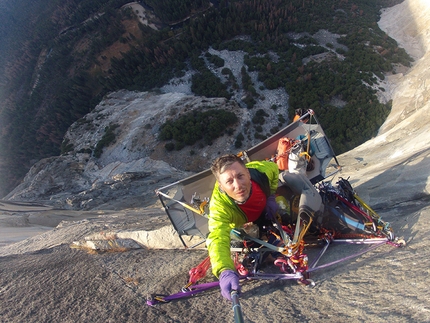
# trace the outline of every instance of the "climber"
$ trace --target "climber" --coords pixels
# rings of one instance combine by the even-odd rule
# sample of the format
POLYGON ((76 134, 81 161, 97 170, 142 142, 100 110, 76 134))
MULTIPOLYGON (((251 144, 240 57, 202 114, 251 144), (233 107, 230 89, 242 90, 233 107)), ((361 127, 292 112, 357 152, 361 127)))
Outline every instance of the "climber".
POLYGON ((211 166, 211 170, 217 181, 213 190, 209 208, 209 217, 208 221, 209 233, 207 240, 207 246, 211 262, 213 274, 219 278, 221 293, 224 298, 231 300, 230 293, 234 290, 240 291, 239 277, 230 254, 230 231, 234 228, 238 228, 249 222, 255 222, 273 219, 278 209, 274 194, 278 186, 279 171, 276 163, 268 161, 253 161, 246 164, 236 155, 230 154, 217 158, 211 166))
MULTIPOLYGON (((293 122, 295 122, 299 120, 306 112, 306 110, 302 109, 296 109, 295 111, 295 115, 293 119, 293 122)), ((304 119, 303 121, 302 119, 302 122, 307 123, 308 121, 308 119, 304 119)))

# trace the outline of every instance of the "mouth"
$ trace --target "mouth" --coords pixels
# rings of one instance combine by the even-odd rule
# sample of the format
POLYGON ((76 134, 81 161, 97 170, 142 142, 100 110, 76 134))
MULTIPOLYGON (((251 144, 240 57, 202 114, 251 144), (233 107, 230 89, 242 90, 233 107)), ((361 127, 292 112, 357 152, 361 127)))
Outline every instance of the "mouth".
POLYGON ((237 192, 237 195, 242 196, 246 195, 245 194, 245 190, 240 190, 242 191, 237 192))
POLYGON ((243 190, 238 192, 237 191, 236 197, 237 195, 237 200, 243 201, 247 199, 246 192, 247 191, 243 190))

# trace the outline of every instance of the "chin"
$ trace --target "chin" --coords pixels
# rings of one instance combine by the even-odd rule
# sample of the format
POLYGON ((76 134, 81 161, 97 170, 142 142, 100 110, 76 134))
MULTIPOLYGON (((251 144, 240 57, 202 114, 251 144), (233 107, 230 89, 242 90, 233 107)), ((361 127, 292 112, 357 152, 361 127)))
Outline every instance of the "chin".
POLYGON ((245 202, 248 198, 248 195, 241 195, 239 196, 235 199, 235 200, 241 203, 245 202))

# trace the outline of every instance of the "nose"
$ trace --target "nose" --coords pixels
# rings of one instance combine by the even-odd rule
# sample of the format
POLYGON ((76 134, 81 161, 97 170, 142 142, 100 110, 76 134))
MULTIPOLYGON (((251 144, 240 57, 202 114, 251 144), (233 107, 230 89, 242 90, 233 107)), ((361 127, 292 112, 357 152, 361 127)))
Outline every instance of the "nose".
POLYGON ((236 190, 240 190, 241 188, 241 183, 238 179, 234 179, 233 184, 234 189, 236 190))

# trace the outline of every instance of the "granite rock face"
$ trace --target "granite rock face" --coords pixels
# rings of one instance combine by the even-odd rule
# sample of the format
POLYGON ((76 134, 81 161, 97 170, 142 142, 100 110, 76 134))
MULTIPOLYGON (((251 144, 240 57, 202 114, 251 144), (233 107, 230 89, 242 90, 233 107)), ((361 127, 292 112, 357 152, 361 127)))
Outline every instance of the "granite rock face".
POLYGON ((240 108, 234 103, 222 98, 208 98, 178 93, 157 94, 145 92, 118 91, 109 95, 90 113, 73 124, 65 135, 64 143, 68 151, 57 157, 46 158, 36 163, 27 174, 22 183, 6 196, 5 200, 16 201, 36 201, 60 208, 89 210, 104 207, 107 202, 110 208, 118 209, 125 207, 143 207, 156 202, 155 189, 190 175, 190 171, 199 171, 207 168, 212 160, 220 153, 234 150, 234 136, 225 135, 214 141, 212 145, 191 154, 189 147, 176 151, 167 152, 163 143, 158 140, 159 127, 168 119, 174 119, 189 111, 221 108, 234 111, 240 120, 235 133, 241 130, 241 124, 249 118, 248 112, 240 108), (99 157, 94 156, 95 147, 101 142, 108 128, 112 128, 115 134, 115 140, 104 146, 99 157))
MULTIPOLYGON (((42 161, 33 167, 22 184, 10 195, 10 199, 46 200, 50 202, 77 208, 79 204, 100 210, 87 212, 52 209, 43 212, 44 206, 30 203, 28 207, 33 211, 22 222, 74 219, 60 222, 55 228, 44 233, 10 245, 0 246, 3 312, 6 321, 78 321, 83 319, 107 322, 113 320, 163 322, 217 321, 233 319, 232 308, 216 291, 156 307, 145 306, 145 295, 176 293, 188 279, 187 272, 207 256, 206 250, 178 250, 181 245, 163 210, 151 206, 118 211, 101 211, 104 206, 120 208, 131 201, 122 200, 127 188, 136 193, 136 202, 144 203, 143 193, 188 174, 179 168, 181 159, 172 164, 155 157, 158 148, 150 145, 149 129, 141 136, 150 148, 140 145, 143 152, 128 160, 127 148, 108 146, 113 155, 103 154, 96 162, 90 155, 72 151, 67 155, 42 161), (76 241, 75 247, 103 248, 120 247, 139 250, 91 255, 71 249, 69 245, 76 241), (110 203, 93 206, 104 199, 110 203), (108 159, 116 154, 116 160, 108 159)), ((393 248, 387 245, 328 269, 311 273, 317 287, 310 289, 287 281, 265 282, 254 281, 242 285, 241 303, 245 321, 272 322, 278 321, 325 322, 430 322, 428 300, 430 296, 426 274, 430 269, 429 216, 429 149, 428 52, 421 35, 429 35, 428 0, 409 0, 385 11, 380 26, 401 43, 395 34, 404 35, 406 40, 402 47, 418 43, 425 49, 410 70, 392 76, 393 111, 376 137, 353 150, 337 157, 343 168, 339 176, 348 177, 360 196, 380 213, 383 219, 390 222, 397 236, 403 236, 407 243, 405 248, 393 248)), ((93 145, 101 139, 103 127, 86 132, 78 127, 66 137, 76 145, 74 150, 85 148, 84 138, 93 145)), ((326 256, 349 257, 354 254, 359 246, 330 247, 326 256)), ((11 215, 22 214, 23 203, 11 203, 11 215), (22 208, 14 213, 12 206, 22 208)), ((163 100, 158 96, 122 92, 127 96, 151 96, 151 100, 163 100)), ((228 147, 225 137, 216 149, 228 147)), ((199 155, 211 158, 210 151, 200 151, 199 155)), ((190 101, 201 99, 187 96, 190 101)))
POLYGON ((385 31, 392 37, 415 58, 412 68, 404 74, 391 75, 393 82, 392 111, 376 137, 351 151, 339 156, 340 163, 344 165, 342 176, 351 176, 352 182, 360 194, 372 205, 386 208, 415 202, 421 204, 429 200, 430 138, 429 124, 430 115, 430 7, 427 0, 405 1, 398 5, 384 10, 379 23, 380 28, 385 31))
MULTIPOLYGON (((115 209, 128 206, 146 206, 157 200, 154 193, 155 189, 207 168, 212 160, 222 153, 235 152, 234 139, 251 117, 249 111, 223 98, 207 98, 179 93, 156 94, 147 92, 118 91, 109 95, 90 113, 72 125, 65 136, 65 142, 69 147, 69 151, 61 156, 48 158, 40 161, 33 166, 21 184, 8 195, 5 199, 43 202, 57 207, 84 210, 102 208, 109 202, 115 209), (240 120, 233 135, 224 135, 209 146, 193 151, 191 147, 166 153, 163 142, 156 140, 160 125, 169 119, 174 119, 189 111, 206 109, 215 107, 227 109, 236 113, 240 120), (109 127, 115 127, 116 138, 114 142, 104 148, 98 159, 91 154, 109 127)), ((413 200, 427 200, 429 188, 428 180, 430 135, 428 130, 430 102, 430 55, 428 51, 430 40, 430 9, 425 0, 404 1, 396 6, 383 10, 379 26, 398 42, 415 60, 411 69, 395 74, 387 75, 385 83, 385 96, 392 99, 392 111, 376 137, 353 150, 338 157, 343 167, 341 176, 350 178, 352 183, 369 203, 378 207, 387 207, 413 200)), ((256 143, 255 139, 248 140, 243 146, 250 147, 256 143)))

